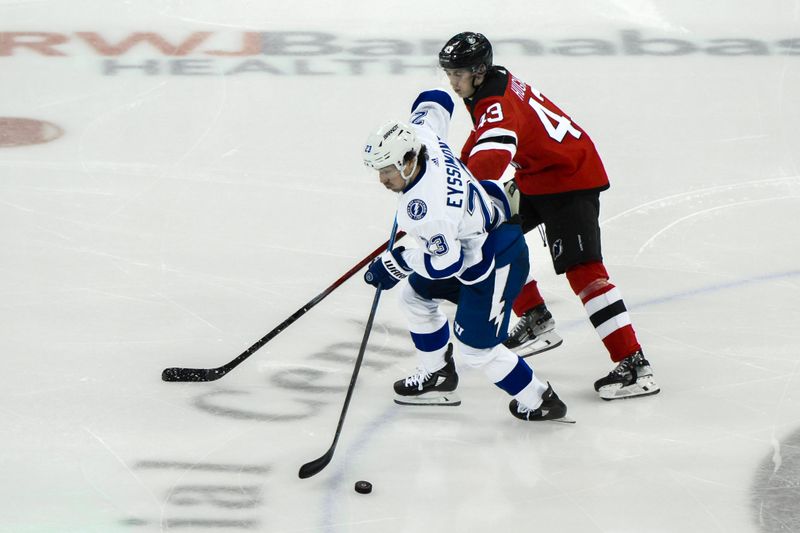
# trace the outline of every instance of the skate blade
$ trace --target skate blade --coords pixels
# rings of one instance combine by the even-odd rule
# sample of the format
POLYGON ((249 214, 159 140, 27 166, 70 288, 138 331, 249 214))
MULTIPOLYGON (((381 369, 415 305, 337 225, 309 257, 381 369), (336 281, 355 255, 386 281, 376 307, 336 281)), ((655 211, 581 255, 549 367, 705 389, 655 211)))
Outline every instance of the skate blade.
POLYGON ((576 420, 566 416, 558 419, 545 420, 545 422, 552 422, 566 424, 575 424, 576 420))
POLYGON ((526 421, 538 424, 542 424, 548 422, 552 422, 562 424, 575 424, 576 420, 569 417, 565 416, 560 418, 554 419, 532 419, 526 421))
POLYGON ((458 395, 454 393, 444 394, 439 393, 437 396, 423 396, 415 397, 395 396, 394 402, 399 405, 424 406, 459 406, 461 401, 458 395))
POLYGON ((523 344, 522 346, 512 350, 516 354, 523 358, 545 352, 560 346, 563 342, 563 340, 556 332, 551 330, 536 337, 533 341, 528 344, 523 344))
POLYGON ((627 387, 615 388, 601 388, 598 392, 600 398, 606 401, 610 401, 622 399, 629 399, 654 395, 660 393, 660 387, 654 382, 651 381, 644 384, 635 384, 627 387))

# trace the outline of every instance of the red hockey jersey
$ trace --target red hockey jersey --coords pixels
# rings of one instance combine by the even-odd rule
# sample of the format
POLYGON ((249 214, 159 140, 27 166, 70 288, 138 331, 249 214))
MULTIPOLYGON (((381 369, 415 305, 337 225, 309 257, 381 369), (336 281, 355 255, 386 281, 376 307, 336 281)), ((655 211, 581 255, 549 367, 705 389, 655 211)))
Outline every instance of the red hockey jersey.
POLYGON ((471 114, 474 127, 462 150, 462 159, 478 179, 499 179, 510 163, 516 168, 515 177, 519 188, 525 195, 542 195, 584 190, 603 190, 609 187, 608 178, 596 148, 587 134, 553 103, 529 85, 515 77, 502 67, 496 66, 490 70, 485 81, 472 98, 464 100, 471 114))

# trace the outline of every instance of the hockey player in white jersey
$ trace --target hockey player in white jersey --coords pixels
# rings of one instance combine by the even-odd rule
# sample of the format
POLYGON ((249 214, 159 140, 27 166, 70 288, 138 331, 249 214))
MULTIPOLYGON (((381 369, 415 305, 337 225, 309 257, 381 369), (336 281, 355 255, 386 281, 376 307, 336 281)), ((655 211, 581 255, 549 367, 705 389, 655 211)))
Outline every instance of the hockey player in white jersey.
POLYGON ((511 222, 510 206, 502 188, 495 181, 477 181, 445 142, 454 104, 449 94, 438 89, 421 93, 413 104, 409 124, 393 121, 383 125, 367 139, 363 152, 364 164, 378 171, 379 181, 388 189, 400 193, 397 214, 397 225, 416 241, 417 248, 398 247, 384 253, 370 265, 365 275, 367 283, 388 290, 407 277, 408 283, 403 284, 400 297, 420 364, 414 374, 394 384, 396 403, 416 405, 460 405, 457 392, 458 376, 453 359, 448 320, 437 301, 448 300, 458 305, 453 325, 457 345, 466 365, 482 370, 491 382, 511 395, 510 411, 517 418, 530 421, 566 419, 566 407, 549 384, 538 379, 527 362, 501 344, 507 337, 512 304, 525 281, 529 270, 528 251, 519 225, 511 222))

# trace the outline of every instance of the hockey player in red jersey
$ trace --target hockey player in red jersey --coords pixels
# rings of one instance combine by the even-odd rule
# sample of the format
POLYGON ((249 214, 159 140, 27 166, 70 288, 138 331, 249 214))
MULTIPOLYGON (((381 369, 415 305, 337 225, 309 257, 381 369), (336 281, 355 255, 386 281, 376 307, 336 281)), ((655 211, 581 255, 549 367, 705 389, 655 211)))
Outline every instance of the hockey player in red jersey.
MULTIPOLYGON (((463 99, 471 116, 474 127, 463 147, 461 157, 475 177, 482 180, 498 180, 510 164, 516 169, 514 179, 506 188, 511 196, 519 192, 519 210, 525 232, 543 224, 556 274, 565 274, 573 291, 582 301, 590 320, 617 366, 593 385, 602 399, 609 400, 654 394, 660 390, 653 377, 649 362, 645 359, 620 292, 610 281, 602 260, 599 221, 599 193, 610 186, 601 158, 589 136, 560 109, 541 93, 500 66, 494 66, 491 43, 480 33, 462 32, 449 39, 438 55, 454 93, 463 99)), ((553 334, 554 322, 534 281, 529 281, 515 301, 513 309, 520 318, 505 345, 519 353, 536 346, 537 338, 553 334)))

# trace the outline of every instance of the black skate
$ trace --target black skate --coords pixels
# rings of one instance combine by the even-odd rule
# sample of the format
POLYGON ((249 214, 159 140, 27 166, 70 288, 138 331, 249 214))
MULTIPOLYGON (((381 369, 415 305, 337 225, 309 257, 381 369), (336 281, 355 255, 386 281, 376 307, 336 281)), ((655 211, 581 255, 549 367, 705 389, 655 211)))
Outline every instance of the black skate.
POLYGON ((553 421, 565 423, 576 423, 573 419, 566 417, 567 407, 554 391, 548 381, 548 388, 542 396, 542 403, 537 409, 530 409, 519 402, 515 399, 510 402, 509 407, 510 412, 517 418, 528 421, 553 421))
POLYGON ((542 304, 523 314, 510 333, 508 338, 503 344, 522 358, 556 348, 564 341, 555 331, 555 322, 545 305, 542 304))
POLYGON ((457 406, 461 404, 460 398, 455 392, 459 380, 452 355, 453 346, 449 343, 445 356, 445 366, 430 374, 420 367, 414 375, 404 379, 399 380, 394 383, 395 397, 395 403, 403 405, 428 405, 457 406))
POLYGON ((601 398, 608 401, 612 400, 657 394, 660 388, 654 379, 651 367, 641 351, 637 351, 636 353, 620 361, 615 369, 610 372, 607 376, 596 381, 593 386, 601 398))

